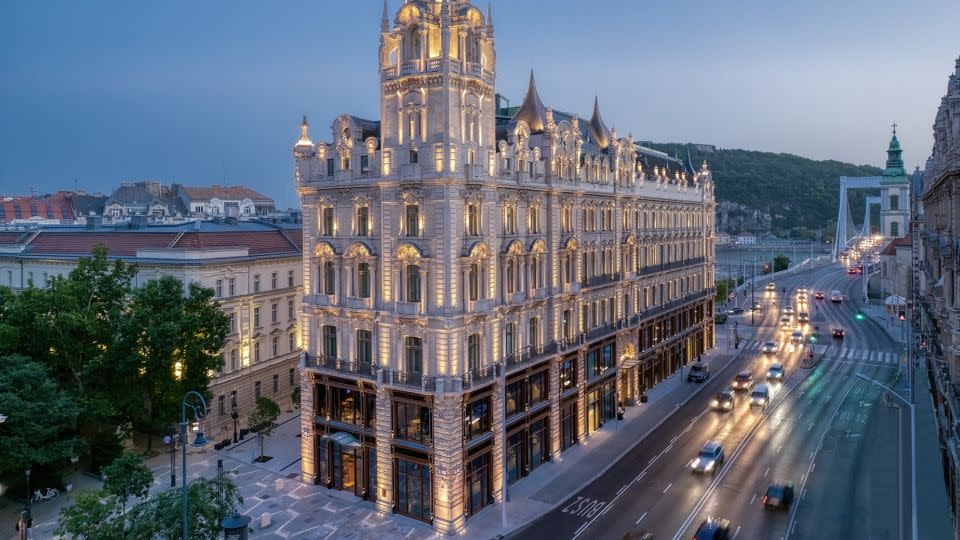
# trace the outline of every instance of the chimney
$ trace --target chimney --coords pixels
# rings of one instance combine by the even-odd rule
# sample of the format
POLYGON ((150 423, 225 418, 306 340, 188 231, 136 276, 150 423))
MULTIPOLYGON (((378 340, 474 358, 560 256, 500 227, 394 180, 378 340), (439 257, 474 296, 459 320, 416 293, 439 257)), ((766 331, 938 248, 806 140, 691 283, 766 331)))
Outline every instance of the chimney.
POLYGON ((86 229, 90 229, 90 230, 98 228, 102 223, 102 216, 92 214, 86 217, 86 229))

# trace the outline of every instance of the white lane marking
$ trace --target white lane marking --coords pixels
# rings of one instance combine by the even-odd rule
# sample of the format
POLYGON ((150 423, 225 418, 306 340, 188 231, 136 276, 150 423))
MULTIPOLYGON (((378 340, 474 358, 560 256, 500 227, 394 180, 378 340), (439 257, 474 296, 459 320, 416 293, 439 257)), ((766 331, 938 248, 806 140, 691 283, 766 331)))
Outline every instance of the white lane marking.
POLYGON ((638 525, 639 525, 640 521, 641 521, 646 517, 647 513, 648 512, 644 512, 638 520, 636 520, 635 524, 638 525))
POLYGON ((673 448, 673 444, 670 444, 663 452, 664 455, 666 453, 673 448))
POLYGON ((676 441, 679 437, 679 435, 673 437, 670 442, 672 444, 676 442, 676 441))
POLYGON ((804 489, 801 496, 801 499, 805 499, 806 493, 807 495, 807 491, 808 490, 804 489))
POLYGON ((641 472, 636 478, 635 476, 634 482, 636 482, 640 480, 646 473, 645 471, 643 472, 641 472))
POLYGON ((811 470, 811 474, 815 469, 816 463, 814 462, 812 465, 811 470))
POLYGON ((783 447, 781 444, 777 449, 777 453, 781 453, 779 452, 781 451, 783 447))
POLYGON ((627 484, 626 484, 622 487, 620 489, 617 493, 617 495, 620 495, 629 488, 631 484, 629 483, 627 484))
POLYGON ((588 526, 590 522, 584 522, 577 530, 575 534, 575 538, 578 535, 588 526))
POLYGON ((663 494, 667 494, 666 493, 672 486, 672 481, 671 483, 667 485, 665 489, 663 490, 663 494))
POLYGON ((741 529, 741 526, 738 526, 733 536, 734 540, 737 537, 741 529))
POLYGON ((767 477, 770 470, 769 466, 765 471, 764 475, 765 479, 767 477))
POLYGON ((753 505, 755 501, 757 496, 756 493, 754 493, 751 499, 749 504, 752 505, 753 505))

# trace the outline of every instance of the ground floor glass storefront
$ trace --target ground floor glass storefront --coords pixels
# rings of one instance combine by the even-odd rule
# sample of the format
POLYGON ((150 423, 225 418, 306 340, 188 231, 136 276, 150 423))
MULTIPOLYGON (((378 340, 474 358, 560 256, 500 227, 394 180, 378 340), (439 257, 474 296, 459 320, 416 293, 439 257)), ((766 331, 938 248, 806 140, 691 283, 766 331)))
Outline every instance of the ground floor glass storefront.
POLYGON ((428 522, 432 520, 432 468, 425 455, 404 455, 399 452, 394 465, 396 492, 396 512, 405 515, 428 522))

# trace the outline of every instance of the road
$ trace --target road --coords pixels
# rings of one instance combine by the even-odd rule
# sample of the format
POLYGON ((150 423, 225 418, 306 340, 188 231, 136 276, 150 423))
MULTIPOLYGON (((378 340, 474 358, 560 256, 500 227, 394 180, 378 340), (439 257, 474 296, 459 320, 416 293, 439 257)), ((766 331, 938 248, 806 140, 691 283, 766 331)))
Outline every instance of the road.
POLYGON ((814 347, 818 360, 813 367, 800 361, 809 349, 782 344, 786 335, 777 328, 781 306, 799 285, 827 292, 837 289, 856 296, 860 282, 835 265, 779 280, 775 298, 763 298, 764 310, 759 325, 751 330, 749 313, 731 318, 728 324, 739 321, 740 333, 747 337, 742 354, 723 370, 712 372, 705 388, 605 473, 514 537, 561 539, 619 538, 634 528, 652 531, 655 538, 689 538, 708 515, 726 518, 733 538, 892 538, 910 537, 910 506, 909 493, 909 413, 891 400, 884 400, 882 388, 854 376, 858 372, 889 385, 898 384, 902 346, 893 341, 871 320, 856 320, 854 300, 837 304, 809 299, 810 316, 818 322, 820 338, 814 347), (714 393, 728 386, 738 370, 751 369, 759 383, 774 360, 787 366, 784 382, 772 384, 773 398, 765 410, 749 407, 742 393, 733 412, 712 412, 707 405, 714 393), (727 460, 714 476, 692 474, 686 466, 708 439, 722 443, 727 460), (797 500, 789 512, 764 510, 759 501, 774 478, 795 483, 797 500), (774 355, 760 353, 760 344, 769 339, 777 340, 782 349, 774 355), (829 335, 833 325, 845 328, 846 338, 834 340, 829 335))

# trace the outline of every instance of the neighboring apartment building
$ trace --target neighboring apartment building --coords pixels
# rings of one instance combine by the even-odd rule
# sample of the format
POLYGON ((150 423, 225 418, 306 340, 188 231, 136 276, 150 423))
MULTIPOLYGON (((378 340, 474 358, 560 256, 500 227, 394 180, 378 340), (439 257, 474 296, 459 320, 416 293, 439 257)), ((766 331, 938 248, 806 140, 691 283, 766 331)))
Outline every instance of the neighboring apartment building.
POLYGON ((105 222, 119 223, 130 221, 139 216, 154 223, 177 222, 186 221, 187 213, 186 208, 178 198, 171 196, 169 190, 158 181, 141 181, 143 182, 124 183, 114 190, 104 203, 102 214, 105 222))
POLYGON ((880 253, 880 271, 878 276, 881 295, 889 313, 896 315, 907 306, 905 302, 912 297, 912 239, 910 235, 891 240, 880 253), (899 299, 903 299, 904 304, 896 303, 899 299))
POLYGON ((71 199, 72 192, 61 191, 53 194, 22 196, 8 196, 0 197, 0 224, 36 226, 34 225, 49 225, 72 224, 76 221, 75 211, 71 199))
POLYGON ((960 57, 955 62, 955 71, 949 77, 946 95, 942 99, 935 118, 933 150, 923 173, 922 193, 919 197, 923 215, 922 250, 916 254, 915 267, 924 275, 917 288, 921 294, 919 308, 911 311, 921 333, 921 346, 930 354, 933 395, 939 423, 942 455, 953 515, 955 530, 960 530, 960 211, 960 105, 960 57))
POLYGON ((501 482, 514 483, 588 438, 615 417, 618 401, 630 406, 650 388, 713 345, 714 193, 709 169, 685 170, 681 161, 642 147, 606 127, 596 102, 589 120, 543 106, 532 77, 523 104, 508 116, 498 116, 495 101, 495 50, 491 19, 466 1, 443 3, 413 0, 400 7, 392 23, 384 11, 381 28, 379 122, 342 114, 332 122, 332 143, 312 143, 305 118, 294 150, 296 183, 303 203, 304 248, 302 480, 376 501, 376 508, 426 521, 443 533, 463 531, 467 518, 499 499, 501 482))
POLYGON ((243 428, 257 396, 267 397, 277 402, 283 410, 292 410, 291 394, 299 384, 300 339, 298 323, 302 286, 301 230, 297 227, 278 226, 252 222, 225 224, 210 222, 195 222, 181 225, 154 225, 137 228, 93 226, 47 227, 29 231, 0 231, 0 285, 20 289, 32 284, 42 288, 54 275, 66 275, 75 267, 78 259, 89 255, 96 245, 107 245, 110 255, 138 265, 137 286, 165 275, 174 276, 186 283, 196 282, 215 291, 215 296, 230 319, 230 328, 223 351, 224 366, 211 383, 210 413, 202 428, 215 441, 232 438, 234 426, 231 414, 235 403, 239 416, 239 427, 243 428))
POLYGON ((173 184, 170 188, 170 195, 179 199, 185 208, 189 217, 196 219, 205 219, 220 217, 248 219, 275 214, 276 210, 274 201, 270 198, 244 186, 188 186, 180 184, 173 184))

